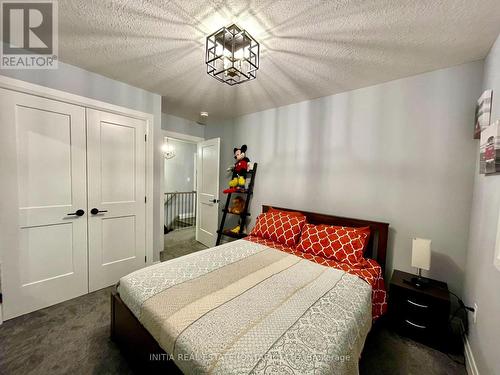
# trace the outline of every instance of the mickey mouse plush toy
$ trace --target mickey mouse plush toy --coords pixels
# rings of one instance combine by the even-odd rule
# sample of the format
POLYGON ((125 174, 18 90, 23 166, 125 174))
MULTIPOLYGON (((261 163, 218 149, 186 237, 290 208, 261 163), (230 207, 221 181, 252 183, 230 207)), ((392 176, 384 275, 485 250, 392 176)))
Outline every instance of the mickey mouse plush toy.
POLYGON ((232 178, 229 182, 229 189, 224 190, 224 193, 229 193, 245 189, 246 178, 250 160, 246 156, 247 146, 242 144, 241 148, 234 148, 233 153, 236 161, 232 169, 232 178))

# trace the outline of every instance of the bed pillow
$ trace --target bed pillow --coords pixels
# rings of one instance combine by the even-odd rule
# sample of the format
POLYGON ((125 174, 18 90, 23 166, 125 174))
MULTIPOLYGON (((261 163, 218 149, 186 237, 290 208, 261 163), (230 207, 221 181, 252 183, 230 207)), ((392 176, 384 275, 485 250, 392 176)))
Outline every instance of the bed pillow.
POLYGON ((280 212, 291 216, 298 217, 302 217, 306 216, 301 212, 295 211, 285 211, 281 210, 271 207, 269 207, 268 213, 271 212, 271 213, 280 212))
POLYGON ((260 214, 257 218, 255 226, 250 234, 250 235, 272 240, 286 246, 292 247, 296 245, 302 229, 305 223, 305 216, 294 216, 282 211, 275 212, 269 212, 260 214))
POLYGON ((358 264, 363 258, 363 254, 367 245, 370 234, 369 226, 360 228, 350 227, 305 224, 302 233, 299 244, 297 246, 297 250, 319 256, 328 259, 332 259, 352 265, 358 264))

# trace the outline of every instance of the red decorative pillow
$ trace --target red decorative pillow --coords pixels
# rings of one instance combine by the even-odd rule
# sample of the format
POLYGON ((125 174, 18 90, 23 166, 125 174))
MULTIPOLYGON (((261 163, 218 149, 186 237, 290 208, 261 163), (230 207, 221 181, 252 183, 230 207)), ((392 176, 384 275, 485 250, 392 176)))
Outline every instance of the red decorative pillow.
POLYGON ((292 216, 298 217, 302 217, 306 216, 301 212, 297 211, 285 211, 281 210, 271 207, 269 207, 268 213, 270 212, 272 213, 279 212, 292 216))
POLYGON ((301 217, 289 215, 284 212, 277 211, 279 212, 269 212, 260 214, 257 218, 255 226, 250 234, 251 236, 255 236, 274 241, 290 247, 296 245, 306 218, 302 215, 301 217))
POLYGON ((358 264, 363 258, 363 254, 369 239, 370 233, 369 227, 363 227, 359 228, 335 226, 305 224, 300 241, 297 247, 297 250, 319 256, 328 259, 333 259, 340 262, 345 262, 351 265, 358 264))

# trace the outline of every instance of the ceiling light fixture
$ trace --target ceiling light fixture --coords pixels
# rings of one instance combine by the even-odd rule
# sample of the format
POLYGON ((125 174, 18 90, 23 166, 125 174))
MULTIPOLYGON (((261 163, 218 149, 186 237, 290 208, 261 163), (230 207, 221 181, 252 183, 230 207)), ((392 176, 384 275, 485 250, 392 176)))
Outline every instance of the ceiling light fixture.
POLYGON ((201 125, 206 125, 208 120, 208 112, 201 111, 197 121, 195 122, 201 125))
POLYGON ((206 57, 207 73, 222 82, 233 85, 245 82, 256 78, 256 72, 259 68, 259 44, 246 30, 239 28, 235 23, 227 27, 223 27, 206 38, 206 57))

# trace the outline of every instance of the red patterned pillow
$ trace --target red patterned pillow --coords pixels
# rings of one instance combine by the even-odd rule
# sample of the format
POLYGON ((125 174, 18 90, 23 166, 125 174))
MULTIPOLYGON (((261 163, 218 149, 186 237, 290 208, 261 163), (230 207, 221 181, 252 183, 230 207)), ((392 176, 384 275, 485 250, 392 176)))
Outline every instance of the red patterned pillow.
POLYGON ((255 226, 250 234, 251 236, 255 236, 274 241, 282 244, 286 246, 295 246, 302 229, 306 220, 305 216, 300 217, 289 215, 283 212, 269 212, 260 214, 257 218, 255 226))
POLYGON ((363 258, 363 254, 370 235, 370 231, 369 227, 365 227, 359 228, 335 226, 305 224, 297 250, 319 256, 328 259, 332 259, 352 265, 358 264, 363 258))
POLYGON ((281 212, 288 215, 292 216, 301 217, 305 216, 302 212, 296 211, 287 211, 281 210, 271 207, 270 206, 268 212, 272 212, 273 213, 277 212, 281 212))

